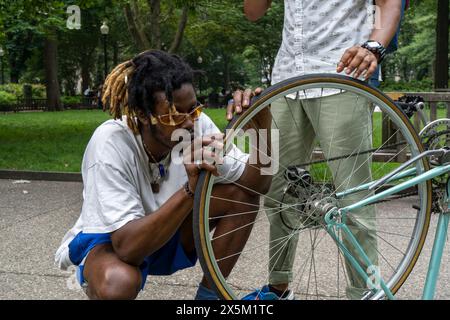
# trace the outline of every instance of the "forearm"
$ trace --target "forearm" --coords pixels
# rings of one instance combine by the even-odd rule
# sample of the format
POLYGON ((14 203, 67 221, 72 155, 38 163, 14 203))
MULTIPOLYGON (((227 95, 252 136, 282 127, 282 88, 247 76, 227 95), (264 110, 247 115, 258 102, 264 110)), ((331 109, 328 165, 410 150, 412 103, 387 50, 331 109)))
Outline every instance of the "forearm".
POLYGON ((370 39, 380 42, 384 47, 387 47, 395 34, 397 30, 400 21, 401 15, 401 10, 402 0, 376 0, 377 10, 376 17, 375 26, 371 34, 370 39))
POLYGON ((185 190, 179 190, 162 206, 156 211, 142 218, 130 222, 119 229, 112 234, 112 244, 115 251, 121 260, 129 264, 139 266, 147 256, 152 254, 164 245, 176 232, 182 223, 192 210, 193 206, 193 200, 187 196, 185 190))
POLYGON ((266 12, 271 5, 272 0, 244 0, 244 12, 247 19, 251 21, 255 21, 262 17, 266 12))

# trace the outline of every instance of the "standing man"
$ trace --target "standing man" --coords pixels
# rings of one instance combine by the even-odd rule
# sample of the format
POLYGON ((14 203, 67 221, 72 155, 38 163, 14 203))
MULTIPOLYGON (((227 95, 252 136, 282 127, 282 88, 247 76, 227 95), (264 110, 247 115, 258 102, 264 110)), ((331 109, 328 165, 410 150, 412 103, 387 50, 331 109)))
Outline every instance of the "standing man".
MULTIPOLYGON (((316 73, 341 73, 368 81, 385 55, 385 49, 396 32, 399 23, 401 10, 401 0, 375 0, 377 21, 373 22, 373 0, 334 1, 314 0, 284 0, 285 11, 282 43, 275 61, 272 77, 272 85, 291 77, 316 73)), ((279 142, 286 146, 291 145, 293 151, 301 145, 308 151, 300 161, 309 159, 316 136, 325 154, 339 157, 339 153, 329 153, 330 149, 343 149, 370 148, 372 144, 371 138, 365 138, 371 125, 370 108, 363 100, 354 114, 354 106, 347 108, 352 98, 350 94, 343 93, 314 99, 307 99, 308 103, 288 98, 284 101, 278 100, 274 104, 286 104, 273 109, 272 115, 279 126, 292 123, 290 113, 281 111, 286 110, 288 104, 297 107, 299 120, 301 124, 299 130, 290 130, 290 134, 285 137, 291 143, 279 142), (330 138, 331 133, 335 136, 332 142, 330 138), (350 113, 352 121, 347 119, 350 113)), ((264 295, 276 296, 286 299, 293 299, 293 294, 288 288, 293 276, 292 272, 298 236, 291 237, 287 244, 278 239, 285 239, 292 231, 287 229, 280 220, 280 215, 268 215, 270 223, 270 241, 280 245, 271 246, 269 267, 270 275, 268 285, 255 292, 252 296, 264 299, 264 295)), ((374 210, 364 209, 358 221, 364 224, 369 231, 356 231, 356 237, 362 240, 363 247, 373 263, 377 264, 374 210)), ((341 165, 338 173, 335 167, 331 166, 336 187, 345 182, 347 186, 356 185, 371 178, 370 160, 358 155, 354 161, 365 163, 351 181, 344 180, 350 175, 352 168, 341 165)), ((271 5, 271 0, 244 0, 244 13, 249 20, 255 21, 262 17, 271 5)), ((350 285, 347 289, 347 297, 354 299, 360 299, 367 289, 353 269, 346 265, 350 280, 350 285)), ((248 101, 235 99, 234 104, 228 106, 227 119, 231 119, 233 112, 239 113, 248 105, 248 101)), ((271 187, 267 198, 279 200, 282 179, 273 179, 271 187)), ((288 151, 285 156, 280 154, 280 163, 284 166, 292 161, 288 151)), ((265 205, 270 208, 278 205, 268 200, 265 205)))

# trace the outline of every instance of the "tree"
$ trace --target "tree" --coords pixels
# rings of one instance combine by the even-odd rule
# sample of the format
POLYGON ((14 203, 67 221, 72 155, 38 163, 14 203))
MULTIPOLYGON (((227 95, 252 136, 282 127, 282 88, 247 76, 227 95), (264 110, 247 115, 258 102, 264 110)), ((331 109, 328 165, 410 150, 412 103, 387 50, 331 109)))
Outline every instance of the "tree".
POLYGON ((382 87, 393 87, 404 90, 414 86, 414 89, 429 90, 440 87, 445 88, 448 81, 448 61, 449 57, 448 53, 449 47, 448 40, 448 0, 445 0, 441 2, 428 0, 413 0, 410 7, 406 12, 400 29, 399 48, 395 54, 389 55, 382 68, 385 81, 382 87), (392 79, 398 75, 403 80, 397 85, 392 85, 392 79), (447 26, 444 22, 438 21, 438 14, 441 20, 447 19, 447 26), (447 8, 447 14, 444 9, 438 8, 438 4, 447 8), (439 85, 437 77, 442 78, 439 85), (432 83, 435 79, 434 87, 432 83))
POLYGON ((11 81, 18 82, 20 75, 24 70, 23 66, 28 58, 31 57, 31 51, 36 48, 31 43, 39 40, 43 42, 43 55, 46 79, 47 97, 47 107, 51 110, 61 110, 59 81, 57 75, 57 30, 64 23, 61 17, 64 4, 62 1, 47 1, 37 0, 32 2, 24 0, 17 0, 2 7, 2 28, 6 35, 10 59, 11 81), (16 50, 17 55, 12 54, 16 50))
POLYGON ((39 7, 35 7, 36 12, 35 16, 39 23, 39 27, 44 35, 44 53, 45 81, 47 97, 47 108, 51 111, 61 111, 63 108, 61 101, 61 93, 58 75, 58 30, 63 30, 66 21, 63 19, 64 11, 64 3, 61 1, 50 1, 45 3, 44 3, 39 7))
POLYGON ((156 49, 165 49, 162 43, 171 43, 167 51, 172 52, 177 52, 181 44, 188 19, 188 14, 190 10, 194 10, 195 6, 199 1, 186 1, 174 0, 161 2, 161 0, 147 0, 144 4, 144 1, 131 0, 123 3, 123 9, 130 34, 134 41, 137 48, 141 51, 147 50, 151 48, 156 49), (162 29, 170 30, 173 28, 162 28, 167 25, 167 21, 177 12, 178 22, 174 34, 169 38, 163 39, 163 34, 162 29))
POLYGON ((186 30, 186 44, 191 47, 184 50, 189 51, 190 61, 194 61, 199 54, 205 59, 203 65, 215 87, 230 88, 230 81, 237 79, 248 81, 252 86, 261 85, 261 79, 265 78, 266 82, 270 83, 271 71, 281 40, 283 21, 283 5, 274 1, 267 14, 256 23, 247 21, 243 13, 243 1, 237 0, 229 0, 219 2, 207 3, 202 7, 198 8, 186 30))
POLYGON ((59 50, 57 48, 58 44, 57 43, 56 32, 50 30, 45 39, 44 50, 45 80, 46 78, 47 107, 49 111, 57 111, 62 110, 62 106, 60 96, 60 92, 61 92, 58 79, 57 51, 59 50))
POLYGON ((13 83, 18 83, 21 75, 26 69, 25 61, 32 56, 32 51, 37 47, 36 38, 40 35, 37 29, 30 20, 24 9, 19 2, 14 2, 10 5, 1 4, 0 10, 0 23, 1 21, 0 28, 2 41, 8 53, 8 58, 10 74, 10 81, 13 83))
POLYGON ((443 89, 448 88, 449 72, 449 13, 449 0, 438 0, 437 12, 436 35, 436 51, 435 74, 435 88, 443 89))

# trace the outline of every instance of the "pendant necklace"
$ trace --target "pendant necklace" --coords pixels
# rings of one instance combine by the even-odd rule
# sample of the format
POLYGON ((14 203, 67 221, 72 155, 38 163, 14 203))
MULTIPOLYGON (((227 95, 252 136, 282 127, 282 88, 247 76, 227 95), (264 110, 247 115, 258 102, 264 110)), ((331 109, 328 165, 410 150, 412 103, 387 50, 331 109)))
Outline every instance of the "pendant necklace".
MULTIPOLYGON (((159 187, 160 180, 164 178, 167 174, 168 173, 163 163, 156 161, 155 157, 154 157, 145 143, 142 138, 142 142, 145 150, 153 162, 153 163, 149 161, 149 165, 153 181, 151 183, 152 190, 154 193, 158 193, 160 188, 159 187)), ((170 159, 170 151, 168 156, 163 160, 162 161, 167 163, 167 159, 170 159)))

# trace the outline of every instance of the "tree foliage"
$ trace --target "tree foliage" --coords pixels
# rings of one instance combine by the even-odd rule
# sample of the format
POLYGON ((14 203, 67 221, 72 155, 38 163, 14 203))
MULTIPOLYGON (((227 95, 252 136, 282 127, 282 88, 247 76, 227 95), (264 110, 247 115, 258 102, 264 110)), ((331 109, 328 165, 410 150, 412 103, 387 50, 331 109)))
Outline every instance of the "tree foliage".
MULTIPOLYGON (((243 0, 225 0, 221 1, 203 0, 50 0, 0 0, 0 44, 6 52, 6 68, 8 81, 24 83, 44 83, 48 66, 44 61, 45 45, 50 40, 55 44, 58 89, 64 95, 78 94, 86 89, 95 87, 103 81, 103 62, 106 57, 110 69, 116 64, 150 48, 164 50, 180 54, 196 69, 200 70, 197 84, 202 87, 202 95, 222 88, 231 89, 240 86, 258 86, 269 83, 273 64, 282 38, 283 10, 283 1, 273 1, 272 6, 264 17, 255 23, 246 20, 243 13, 243 0), (81 10, 81 29, 69 30, 66 26, 67 15, 66 10, 69 5, 78 5, 81 10), (103 39, 99 28, 104 20, 111 27, 107 39, 107 57, 103 53, 103 39)), ((406 13, 402 25, 398 51, 389 57, 383 67, 383 73, 387 84, 392 84, 395 77, 399 77, 405 82, 428 86, 433 76, 433 64, 435 52, 436 0, 411 0, 411 7, 406 13)))
POLYGON ((411 90, 416 90, 421 87, 423 91, 432 90, 433 86, 432 82, 434 73, 436 49, 436 23, 437 1, 431 0, 413 0, 410 7, 405 13, 401 26, 399 41, 399 49, 394 54, 390 55, 383 66, 385 83, 384 88, 394 88, 406 90, 411 86, 411 90), (393 84, 395 78, 400 79, 400 83, 393 84))

